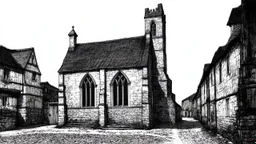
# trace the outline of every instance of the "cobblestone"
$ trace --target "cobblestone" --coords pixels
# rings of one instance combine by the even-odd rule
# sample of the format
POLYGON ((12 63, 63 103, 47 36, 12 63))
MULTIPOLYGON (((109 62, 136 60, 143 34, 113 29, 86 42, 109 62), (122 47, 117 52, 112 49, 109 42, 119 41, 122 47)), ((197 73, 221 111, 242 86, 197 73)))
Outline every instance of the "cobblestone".
POLYGON ((200 123, 190 118, 183 118, 183 121, 175 127, 173 127, 166 125, 150 130, 109 130, 95 129, 73 128, 55 128, 55 125, 49 126, 44 126, 33 128, 29 128, 17 130, 8 131, 0 132, 0 144, 12 144, 17 143, 22 144, 33 143, 46 144, 50 144, 69 143, 67 144, 76 143, 88 143, 99 144, 106 143, 115 144, 119 143, 140 144, 200 144, 225 144, 230 142, 217 135, 215 135, 203 129, 200 123))

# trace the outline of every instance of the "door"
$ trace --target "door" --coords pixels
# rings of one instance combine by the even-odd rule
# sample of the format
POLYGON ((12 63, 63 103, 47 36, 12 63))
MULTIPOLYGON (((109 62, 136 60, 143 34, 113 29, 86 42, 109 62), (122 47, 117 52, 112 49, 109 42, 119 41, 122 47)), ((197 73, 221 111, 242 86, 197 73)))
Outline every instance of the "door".
POLYGON ((58 122, 58 105, 56 104, 50 104, 49 107, 48 120, 49 118, 49 124, 57 124, 58 122))

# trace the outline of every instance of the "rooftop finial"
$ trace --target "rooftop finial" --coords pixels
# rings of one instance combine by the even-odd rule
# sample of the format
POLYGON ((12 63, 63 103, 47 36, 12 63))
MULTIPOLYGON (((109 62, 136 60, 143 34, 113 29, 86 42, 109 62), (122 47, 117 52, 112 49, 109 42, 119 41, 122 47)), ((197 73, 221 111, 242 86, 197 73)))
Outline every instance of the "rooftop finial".
POLYGON ((78 36, 75 31, 74 29, 74 25, 73 24, 72 29, 68 35, 71 36, 76 36, 77 37, 78 36))

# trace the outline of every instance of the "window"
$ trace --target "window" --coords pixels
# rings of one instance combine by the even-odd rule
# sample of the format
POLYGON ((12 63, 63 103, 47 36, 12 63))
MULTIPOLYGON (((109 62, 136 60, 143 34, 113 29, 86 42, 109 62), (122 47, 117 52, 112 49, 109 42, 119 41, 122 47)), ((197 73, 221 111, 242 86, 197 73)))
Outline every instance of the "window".
POLYGON ((230 71, 229 64, 230 66, 229 61, 229 56, 227 59, 227 75, 231 74, 230 73, 230 71))
POLYGON ((114 77, 114 79, 112 81, 113 98, 113 105, 116 106, 128 106, 128 83, 129 83, 125 76, 120 72, 114 77))
POLYGON ((7 106, 8 104, 8 97, 4 96, 3 98, 2 96, 2 106, 7 106))
POLYGON ((229 98, 227 98, 226 101, 226 116, 230 116, 230 111, 229 98))
POLYGON ((95 106, 95 84, 92 78, 88 75, 87 75, 83 78, 82 85, 82 107, 91 107, 95 106))
POLYGON ((221 84, 222 80, 222 68, 221 63, 220 61, 219 68, 219 81, 221 84))
POLYGON ((35 81, 36 81, 36 73, 34 71, 32 74, 32 80, 35 81))
POLYGON ((152 36, 156 36, 156 25, 154 21, 152 21, 151 26, 151 32, 152 36))
POLYGON ((213 85, 213 73, 210 74, 211 80, 211 85, 213 85))
POLYGON ((9 73, 10 73, 8 69, 4 69, 4 80, 8 80, 9 78, 9 73))

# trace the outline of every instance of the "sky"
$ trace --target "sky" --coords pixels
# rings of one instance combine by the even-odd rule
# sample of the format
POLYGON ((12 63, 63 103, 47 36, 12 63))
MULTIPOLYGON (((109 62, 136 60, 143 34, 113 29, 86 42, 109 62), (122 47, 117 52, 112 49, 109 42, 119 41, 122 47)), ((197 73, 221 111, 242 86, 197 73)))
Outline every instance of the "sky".
POLYGON ((232 8, 239 6, 242 0, 158 0, 90 0, 92 1, 84 0, 9 0, 7 1, 0 1, 0 44, 10 49, 17 49, 34 47, 38 64, 42 74, 41 81, 46 81, 57 87, 58 85, 58 72, 67 51, 69 43, 68 34, 71 30, 74 24, 75 30, 78 35, 78 43, 92 42, 116 39, 128 37, 140 36, 145 34, 144 25, 144 20, 145 8, 156 8, 158 3, 162 3, 166 17, 167 65, 168 74, 173 83, 173 91, 176 95, 176 101, 180 104, 183 99, 196 92, 203 70, 204 63, 210 63, 215 51, 221 46, 226 44, 230 35, 230 28, 226 25, 232 8))

